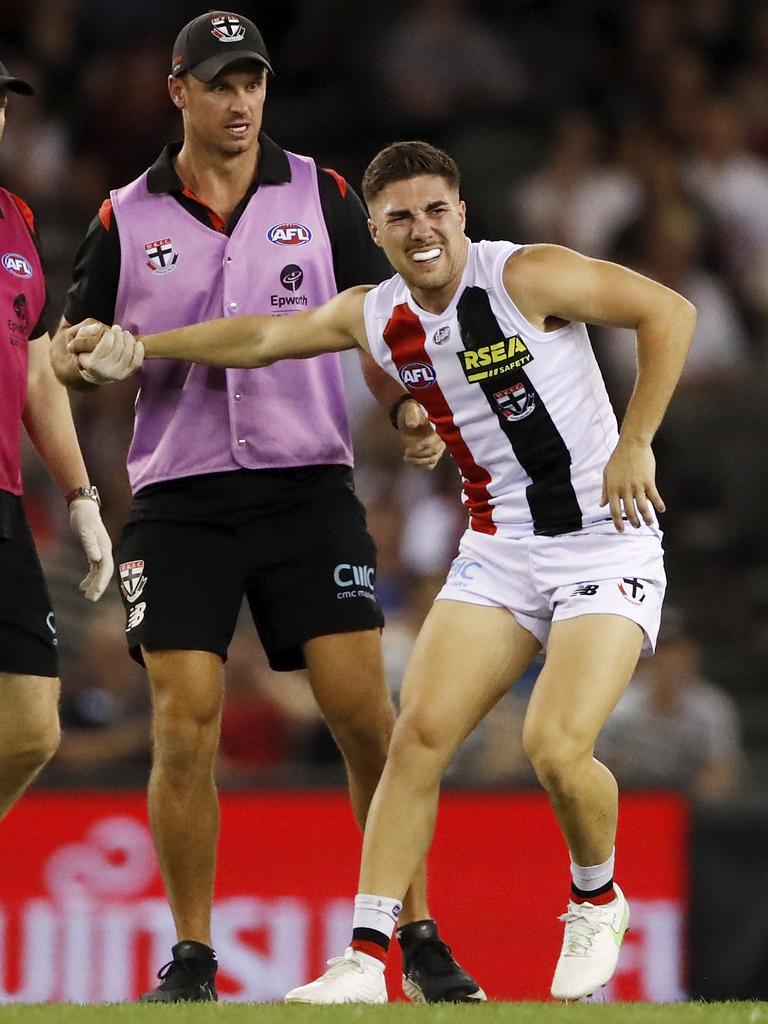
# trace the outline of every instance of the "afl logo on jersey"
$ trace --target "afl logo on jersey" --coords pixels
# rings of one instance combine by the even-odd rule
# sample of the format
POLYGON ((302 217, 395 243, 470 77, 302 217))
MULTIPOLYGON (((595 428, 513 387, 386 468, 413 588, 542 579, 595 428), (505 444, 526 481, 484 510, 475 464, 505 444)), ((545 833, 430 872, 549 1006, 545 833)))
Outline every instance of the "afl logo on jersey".
POLYGON ((33 270, 29 261, 23 256, 17 253, 10 252, 3 255, 2 260, 2 264, 5 270, 17 277, 27 279, 33 277, 33 270))
POLYGON ((419 362, 414 362, 406 365, 399 370, 400 377, 404 385, 409 391, 425 389, 433 385, 436 380, 436 374, 434 369, 430 364, 419 362))
POLYGON ((279 224, 270 228, 267 234, 268 240, 274 244, 283 245, 304 245, 311 241, 312 237, 312 233, 309 228, 301 224, 279 224))
POLYGON ((502 414, 506 420, 520 420, 525 418, 533 412, 535 407, 535 399, 533 393, 523 383, 519 382, 493 394, 502 414))

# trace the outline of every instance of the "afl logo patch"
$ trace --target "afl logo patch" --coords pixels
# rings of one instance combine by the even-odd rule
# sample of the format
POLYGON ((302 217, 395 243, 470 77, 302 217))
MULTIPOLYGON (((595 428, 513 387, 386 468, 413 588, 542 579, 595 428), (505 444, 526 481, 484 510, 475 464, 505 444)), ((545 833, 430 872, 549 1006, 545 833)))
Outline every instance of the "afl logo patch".
POLYGON ((2 264, 5 270, 17 277, 27 279, 33 277, 33 270, 29 261, 23 256, 17 253, 10 252, 3 255, 2 260, 2 264))
POLYGON ((419 362, 414 362, 406 365, 399 370, 399 374, 403 383, 408 390, 420 390, 432 386, 436 380, 436 374, 434 369, 430 364, 419 362))
POLYGON ((268 240, 274 244, 283 245, 304 245, 311 241, 312 237, 312 233, 309 228, 301 224, 284 223, 276 225, 269 229, 267 236, 268 240))
POLYGON ((245 37, 245 27, 238 17, 234 15, 229 14, 213 17, 211 20, 211 31, 215 38, 221 42, 226 43, 237 42, 241 40, 245 37))

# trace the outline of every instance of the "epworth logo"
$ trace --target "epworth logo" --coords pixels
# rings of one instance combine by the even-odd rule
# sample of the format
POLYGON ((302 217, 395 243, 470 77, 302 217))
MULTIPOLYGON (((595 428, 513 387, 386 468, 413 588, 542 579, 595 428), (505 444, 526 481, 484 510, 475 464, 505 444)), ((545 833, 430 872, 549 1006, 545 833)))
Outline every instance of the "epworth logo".
POLYGON ((156 274, 165 274, 175 269, 180 255, 174 251, 173 243, 171 238, 166 238, 145 243, 144 247, 147 260, 145 265, 156 274))
POLYGON ((268 240, 274 244, 295 246, 309 243, 312 238, 312 233, 310 229, 304 225, 295 223, 284 223, 273 226, 267 233, 268 240))

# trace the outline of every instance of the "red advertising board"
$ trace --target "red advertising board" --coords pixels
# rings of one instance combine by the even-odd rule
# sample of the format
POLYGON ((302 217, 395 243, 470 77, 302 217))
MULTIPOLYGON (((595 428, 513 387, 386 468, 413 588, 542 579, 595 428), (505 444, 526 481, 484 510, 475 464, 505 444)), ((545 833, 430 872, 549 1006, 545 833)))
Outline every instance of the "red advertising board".
MULTIPOLYGON (((41 793, 29 793, 3 823, 0 856, 0 1002, 109 1002, 130 999, 156 984, 154 973, 167 959, 175 938, 147 825, 143 793, 41 793)), ((348 939, 361 840, 343 793, 224 793, 214 920, 221 998, 253 1002, 279 1000, 287 990, 323 971, 325 958, 341 953, 348 939)), ((442 796, 436 837, 429 863, 431 907, 446 940, 493 1000, 545 999, 563 932, 557 916, 564 912, 568 886, 568 855, 544 796, 537 794, 446 793, 442 796)), ((609 999, 669 1001, 682 997, 683 928, 687 894, 687 809, 679 798, 661 794, 630 794, 623 796, 616 873, 631 901, 633 919, 609 999)), ((393 948, 389 984, 390 998, 399 996, 398 955, 393 948)))

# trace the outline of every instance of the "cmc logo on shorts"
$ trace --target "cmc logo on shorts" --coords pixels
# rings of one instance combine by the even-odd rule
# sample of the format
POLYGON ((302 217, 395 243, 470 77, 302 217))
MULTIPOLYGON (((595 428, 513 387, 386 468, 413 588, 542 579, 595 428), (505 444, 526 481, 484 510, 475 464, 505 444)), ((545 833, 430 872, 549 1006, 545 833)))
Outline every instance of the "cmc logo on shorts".
POLYGON ((267 236, 270 242, 280 245, 304 245, 311 241, 312 237, 312 233, 309 228, 301 224, 295 224, 286 223, 277 225, 269 229, 267 236))
POLYGON ((400 369, 399 374, 404 385, 410 390, 418 390, 426 388, 434 384, 436 380, 436 374, 434 369, 430 364, 419 362, 414 362, 408 364, 400 369))
POLYGON ((3 255, 2 260, 2 264, 5 270, 17 277, 22 278, 29 278, 33 276, 33 270, 31 265, 25 257, 17 253, 10 252, 3 255))
POLYGON ((338 587, 345 588, 356 586, 361 586, 366 587, 372 590, 374 585, 375 572, 375 568, 365 565, 354 565, 347 563, 341 563, 335 567, 333 575, 334 581, 338 587))

